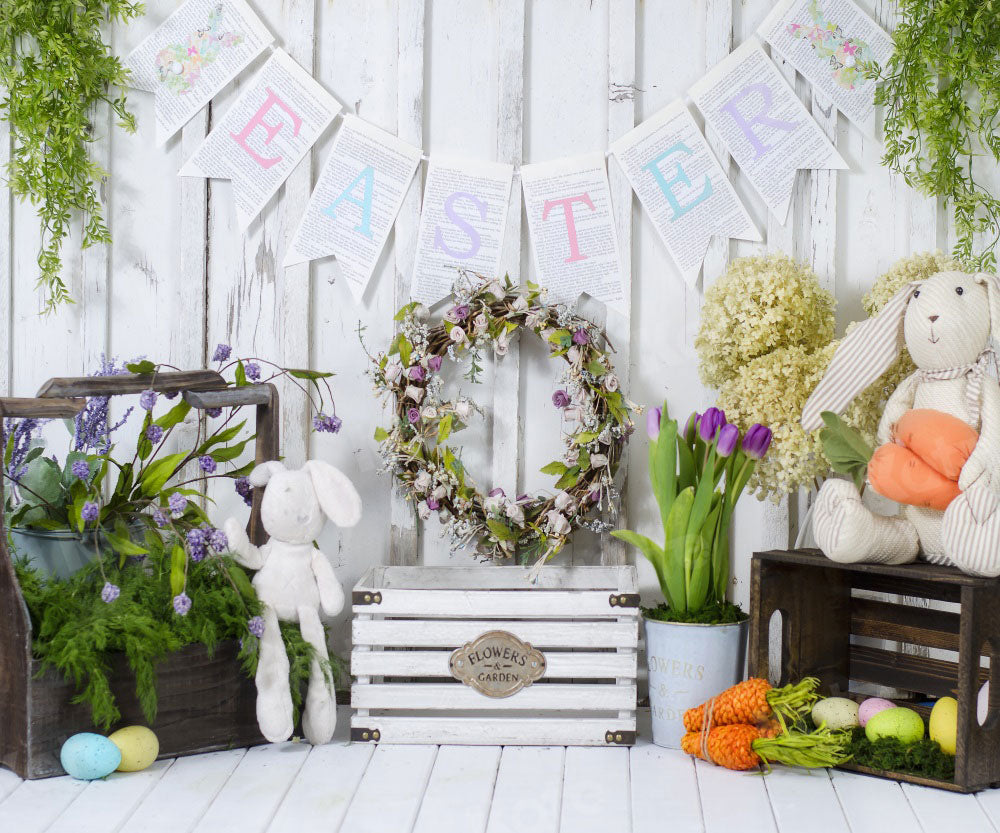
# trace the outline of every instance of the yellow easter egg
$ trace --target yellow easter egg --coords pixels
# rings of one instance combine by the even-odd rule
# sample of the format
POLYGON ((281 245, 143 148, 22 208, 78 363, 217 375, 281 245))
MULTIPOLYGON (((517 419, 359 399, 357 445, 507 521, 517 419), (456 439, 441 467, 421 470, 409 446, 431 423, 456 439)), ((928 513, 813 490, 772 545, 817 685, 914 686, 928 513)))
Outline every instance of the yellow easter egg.
POLYGON ((941 697, 935 704, 932 710, 929 721, 929 737, 939 744, 943 752, 950 755, 956 755, 957 737, 957 720, 958 704, 956 699, 952 697, 941 697))
POLYGON ((108 737, 121 750, 121 764, 117 767, 118 771, 130 772, 142 770, 150 766, 156 759, 159 753, 159 743, 155 734, 149 728, 142 726, 130 726, 117 730, 108 737))

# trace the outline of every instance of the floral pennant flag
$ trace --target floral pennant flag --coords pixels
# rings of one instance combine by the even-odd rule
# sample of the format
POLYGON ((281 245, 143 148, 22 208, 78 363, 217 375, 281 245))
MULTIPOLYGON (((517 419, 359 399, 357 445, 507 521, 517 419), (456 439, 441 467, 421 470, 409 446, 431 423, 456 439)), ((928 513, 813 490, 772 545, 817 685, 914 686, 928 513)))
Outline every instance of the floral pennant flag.
POLYGON ((806 110, 801 101, 762 50, 758 41, 752 37, 734 51, 694 85, 689 92, 695 103, 772 212, 784 224, 792 197, 797 170, 822 168, 843 169, 847 166, 823 131, 806 110))
POLYGON ((345 115, 329 157, 320 175, 284 262, 285 266, 333 255, 356 301, 361 300, 422 156, 421 150, 352 115, 345 115))
POLYGON ((692 288, 697 283, 698 275, 712 235, 758 241, 762 238, 683 101, 677 100, 611 144, 611 149, 686 281, 692 288))
POLYGON ((451 160, 435 157, 429 162, 422 206, 411 296, 416 300, 431 306, 451 293, 458 269, 494 278, 499 268, 514 170, 511 164, 465 160, 451 160))
POLYGON ((625 284, 605 162, 603 154, 593 154, 553 162, 524 165, 520 171, 534 259, 539 282, 548 289, 550 300, 572 304, 584 293, 620 311, 625 295, 625 284))
POLYGON ((874 102, 876 83, 872 76, 877 67, 883 65, 892 52, 892 41, 888 34, 851 0, 782 0, 771 11, 758 30, 764 39, 867 135, 874 136, 876 123, 874 102))
POLYGON ((245 230, 341 109, 339 103, 295 61, 279 48, 249 83, 234 104, 181 169, 180 176, 208 177, 232 180, 239 229, 245 230))
POLYGON ((124 63, 131 73, 131 87, 155 94, 156 145, 162 145, 273 41, 273 36, 244 0, 187 0, 129 54, 124 63))

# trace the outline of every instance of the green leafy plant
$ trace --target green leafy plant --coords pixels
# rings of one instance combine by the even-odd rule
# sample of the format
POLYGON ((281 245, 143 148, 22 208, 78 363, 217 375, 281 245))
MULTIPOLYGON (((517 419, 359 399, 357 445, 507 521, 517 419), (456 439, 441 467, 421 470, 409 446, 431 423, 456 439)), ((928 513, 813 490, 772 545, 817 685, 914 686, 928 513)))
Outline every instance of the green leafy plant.
POLYGON ((92 123, 96 106, 106 102, 121 128, 134 133, 135 119, 127 109, 124 89, 128 74, 101 35, 104 24, 128 21, 144 13, 142 4, 131 0, 7 0, 0 15, 0 87, 6 92, 0 103, 0 115, 9 122, 14 148, 6 170, 12 193, 37 205, 43 234, 38 259, 40 270, 38 285, 45 291, 46 312, 71 299, 61 275, 60 247, 69 233, 73 212, 83 212, 82 247, 111 242, 96 184, 108 174, 89 155, 88 146, 100 136, 101 127, 92 123))
POLYGON ((897 738, 883 737, 873 741, 868 740, 863 729, 855 728, 848 748, 852 763, 881 771, 894 772, 906 772, 926 777, 950 781, 954 779, 955 757, 944 752, 936 741, 926 738, 909 745, 904 745, 897 738))
POLYGON ((871 446, 860 432, 850 426, 834 412, 825 411, 820 414, 826 426, 819 432, 824 452, 835 472, 846 474, 850 476, 859 490, 863 488, 866 479, 867 467, 874 452, 871 446))
POLYGON ((900 21, 893 34, 895 51, 881 71, 875 102, 884 106, 885 153, 883 163, 925 194, 940 197, 953 206, 957 233, 954 255, 971 267, 988 269, 996 266, 995 248, 1000 240, 1000 200, 977 182, 973 174, 974 158, 987 154, 1000 163, 1000 136, 997 121, 1000 110, 1000 10, 994 0, 899 0, 900 21), (987 234, 985 249, 976 251, 975 235, 987 234))

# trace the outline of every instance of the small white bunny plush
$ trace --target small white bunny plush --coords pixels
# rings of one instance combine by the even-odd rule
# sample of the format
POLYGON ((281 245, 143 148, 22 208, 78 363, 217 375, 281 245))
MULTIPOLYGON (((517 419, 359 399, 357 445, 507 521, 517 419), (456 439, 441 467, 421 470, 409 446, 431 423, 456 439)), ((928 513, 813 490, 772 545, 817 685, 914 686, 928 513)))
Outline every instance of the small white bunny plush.
MULTIPOLYGON (((902 564, 921 556, 934 563, 953 564, 967 573, 992 577, 1000 574, 1000 384, 986 371, 997 363, 989 339, 1000 339, 1000 283, 995 275, 948 271, 910 284, 895 295, 877 316, 860 324, 842 341, 827 372, 803 408, 802 425, 808 432, 819 427, 824 409, 842 414, 852 400, 887 370, 904 344, 918 369, 891 394, 878 427, 879 444, 901 443, 895 429, 907 413, 938 412, 959 419, 972 430, 972 450, 960 465, 954 497, 943 511, 918 505, 902 505, 898 516, 879 516, 864 505, 854 483, 839 479, 828 479, 819 490, 813 516, 813 531, 819 548, 831 559, 843 563, 866 562, 902 564)), ((917 477, 912 470, 900 465, 897 477, 917 477)))
POLYGON ((252 582, 263 605, 264 626, 256 675, 258 724, 264 737, 273 743, 289 739, 293 732, 293 711, 289 680, 289 662, 279 628, 279 621, 298 622, 303 637, 315 650, 302 720, 304 735, 314 745, 328 743, 336 726, 336 700, 321 671, 320 660, 329 659, 320 610, 328 617, 336 616, 344 608, 344 592, 326 556, 313 545, 328 517, 341 528, 355 525, 361 518, 361 499, 350 480, 339 470, 325 462, 309 461, 298 471, 288 471, 281 462, 273 461, 258 465, 249 476, 253 487, 266 486, 261 505, 261 521, 270 541, 259 547, 252 545, 242 525, 234 519, 228 519, 224 527, 235 559, 242 565, 257 572, 252 582))

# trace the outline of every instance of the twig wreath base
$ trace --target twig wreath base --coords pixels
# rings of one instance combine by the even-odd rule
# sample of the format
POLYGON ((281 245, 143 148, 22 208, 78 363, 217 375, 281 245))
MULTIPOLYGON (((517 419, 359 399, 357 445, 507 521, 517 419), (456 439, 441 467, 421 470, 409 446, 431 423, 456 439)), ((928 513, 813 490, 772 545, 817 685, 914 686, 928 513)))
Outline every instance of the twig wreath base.
POLYGON ((436 512, 454 549, 473 547, 478 556, 495 561, 543 562, 562 548, 577 527, 605 533, 613 525, 597 516, 603 509, 614 515, 620 495, 613 481, 626 442, 633 429, 634 406, 622 394, 609 356, 613 349, 601 328, 562 305, 546 305, 546 291, 531 283, 515 288, 508 279, 475 284, 464 273, 455 285, 454 302, 439 323, 430 323, 428 309, 417 302, 404 306, 395 316, 401 327, 387 353, 372 358, 376 391, 393 398, 394 423, 374 432, 387 470, 393 471, 424 521, 436 512), (476 487, 455 451, 445 443, 449 436, 465 427, 480 407, 466 397, 449 402, 442 397, 444 382, 440 372, 445 360, 469 362, 464 378, 477 383, 484 351, 490 350, 499 358, 507 353, 511 338, 522 329, 535 333, 549 348, 551 358, 560 358, 565 368, 551 400, 563 417, 562 458, 544 465, 542 472, 556 477, 551 495, 507 495, 497 487, 485 494, 476 487))

